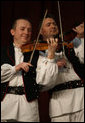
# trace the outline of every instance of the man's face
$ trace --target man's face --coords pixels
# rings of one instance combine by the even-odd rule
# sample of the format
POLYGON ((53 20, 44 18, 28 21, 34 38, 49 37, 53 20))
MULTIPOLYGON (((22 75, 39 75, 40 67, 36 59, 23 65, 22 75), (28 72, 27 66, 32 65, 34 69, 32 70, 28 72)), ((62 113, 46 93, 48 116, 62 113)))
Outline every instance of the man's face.
POLYGON ((14 42, 18 44, 23 45, 29 43, 31 39, 32 29, 30 22, 26 20, 22 19, 21 19, 19 20, 18 20, 16 24, 16 28, 14 29, 12 29, 12 34, 14 37, 14 42))
POLYGON ((58 26, 57 26, 55 21, 53 20, 55 19, 50 18, 46 18, 43 23, 41 31, 41 34, 43 37, 45 39, 53 37, 57 34, 58 34, 58 26))

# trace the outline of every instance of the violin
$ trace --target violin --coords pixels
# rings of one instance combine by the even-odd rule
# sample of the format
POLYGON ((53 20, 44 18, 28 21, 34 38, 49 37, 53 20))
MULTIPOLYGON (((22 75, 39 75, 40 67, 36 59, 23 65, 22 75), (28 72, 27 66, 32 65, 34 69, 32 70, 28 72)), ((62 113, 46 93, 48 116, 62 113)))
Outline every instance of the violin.
MULTIPOLYGON (((34 50, 35 43, 30 43, 28 44, 23 46, 21 49, 23 53, 25 52, 29 52, 34 50)), ((48 44, 46 43, 37 43, 35 50, 41 50, 39 51, 44 50, 48 49, 48 44)))
MULTIPOLYGON (((78 34, 73 31, 74 30, 69 30, 71 31, 65 32, 63 33, 64 37, 64 42, 61 41, 61 35, 59 35, 59 34, 54 37, 54 38, 58 38, 59 39, 58 44, 58 45, 62 45, 61 46, 63 45, 66 46, 70 48, 73 48, 73 43, 69 41, 72 41, 75 37, 75 36, 78 34)), ((29 52, 34 50, 35 43, 29 43, 29 44, 22 46, 21 51, 22 49, 23 54, 25 52, 29 52)), ((38 51, 47 50, 48 49, 48 45, 46 41, 46 43, 39 43, 39 41, 36 45, 35 51, 36 50, 40 50, 38 51)))
POLYGON ((64 41, 69 43, 71 41, 77 36, 77 33, 75 31, 71 30, 67 31, 69 32, 65 32, 63 33, 64 41))
POLYGON ((61 36, 60 34, 59 37, 58 45, 60 48, 60 45, 63 46, 61 45, 66 46, 69 48, 73 48, 74 47, 73 42, 70 42, 76 37, 77 33, 75 31, 71 30, 67 31, 69 32, 64 32, 63 35, 63 39, 64 41, 62 43, 61 36))

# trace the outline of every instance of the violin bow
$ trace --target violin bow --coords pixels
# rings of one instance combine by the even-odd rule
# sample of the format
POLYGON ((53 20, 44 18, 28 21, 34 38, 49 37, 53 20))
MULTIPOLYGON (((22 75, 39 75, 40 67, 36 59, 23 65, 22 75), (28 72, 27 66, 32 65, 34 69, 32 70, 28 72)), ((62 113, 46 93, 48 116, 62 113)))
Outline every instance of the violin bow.
MULTIPOLYGON (((63 33, 62 26, 61 18, 60 7, 59 1, 57 1, 58 3, 58 9, 59 17, 60 27, 60 31, 61 35, 62 43, 64 43, 63 33)), ((64 44, 63 47, 62 45, 63 49, 62 56, 64 56, 64 44)))
POLYGON ((41 25, 40 30, 38 34, 37 39, 35 43, 34 48, 31 55, 29 62, 30 64, 33 58, 34 53, 36 48, 37 43, 38 43, 41 31, 43 23, 46 17, 48 10, 46 9, 43 20, 41 25))

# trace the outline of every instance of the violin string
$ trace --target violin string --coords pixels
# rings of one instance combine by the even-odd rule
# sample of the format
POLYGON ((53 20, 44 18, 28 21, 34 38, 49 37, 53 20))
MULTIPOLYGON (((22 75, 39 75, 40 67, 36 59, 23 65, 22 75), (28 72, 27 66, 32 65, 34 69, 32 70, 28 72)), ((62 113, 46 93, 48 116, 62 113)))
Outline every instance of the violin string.
POLYGON ((29 62, 30 64, 31 62, 36 48, 37 43, 38 43, 41 31, 43 24, 44 21, 46 17, 48 10, 46 9, 43 20, 41 26, 40 30, 38 34, 37 39, 35 43, 34 48, 31 55, 29 62))
MULTIPOLYGON (((61 36, 62 42, 64 42, 63 38, 63 34, 62 25, 61 18, 60 7, 59 0, 58 2, 58 6, 59 18, 60 26, 61 36)), ((62 56, 64 56, 64 44, 63 47, 62 45, 63 49, 62 56)))

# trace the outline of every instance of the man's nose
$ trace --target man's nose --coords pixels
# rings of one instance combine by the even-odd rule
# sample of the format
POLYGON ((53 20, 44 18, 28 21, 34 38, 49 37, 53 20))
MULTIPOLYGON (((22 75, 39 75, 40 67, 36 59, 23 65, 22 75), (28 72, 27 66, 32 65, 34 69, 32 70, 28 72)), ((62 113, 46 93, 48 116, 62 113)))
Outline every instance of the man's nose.
POLYGON ((53 24, 50 25, 52 26, 50 27, 55 28, 55 25, 53 24))
POLYGON ((24 34, 26 34, 30 33, 29 32, 26 28, 24 32, 26 33, 24 34))

